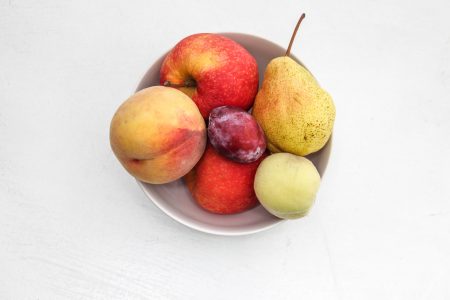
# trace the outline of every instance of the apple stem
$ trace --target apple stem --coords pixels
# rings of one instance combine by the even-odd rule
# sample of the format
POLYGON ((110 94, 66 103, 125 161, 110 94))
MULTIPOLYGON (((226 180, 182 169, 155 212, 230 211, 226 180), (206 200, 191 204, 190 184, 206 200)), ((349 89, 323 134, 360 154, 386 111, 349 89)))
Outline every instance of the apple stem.
POLYGON ((297 23, 293 33, 291 37, 289 45, 285 54, 285 56, 289 56, 290 54, 290 53, 294 39, 295 39, 296 35, 302 21, 305 17, 305 13, 303 13, 300 17, 297 23))
POLYGON ((182 87, 196 87, 196 83, 195 81, 191 79, 187 79, 182 83, 173 83, 169 81, 165 81, 163 84, 164 86, 169 87, 179 88, 182 87))

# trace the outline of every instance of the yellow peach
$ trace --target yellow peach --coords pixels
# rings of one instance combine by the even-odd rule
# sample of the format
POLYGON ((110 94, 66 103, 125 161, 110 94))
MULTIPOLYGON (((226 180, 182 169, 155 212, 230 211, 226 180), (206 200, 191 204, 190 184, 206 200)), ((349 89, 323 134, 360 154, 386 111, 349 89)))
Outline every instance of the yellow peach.
POLYGON ((110 131, 110 141, 113 152, 126 170, 133 176, 142 181, 155 184, 161 184, 176 180, 190 171, 200 159, 204 151, 206 143, 206 133, 205 122, 196 105, 188 96, 174 88, 157 86, 141 90, 132 96, 119 107, 111 122, 110 131))

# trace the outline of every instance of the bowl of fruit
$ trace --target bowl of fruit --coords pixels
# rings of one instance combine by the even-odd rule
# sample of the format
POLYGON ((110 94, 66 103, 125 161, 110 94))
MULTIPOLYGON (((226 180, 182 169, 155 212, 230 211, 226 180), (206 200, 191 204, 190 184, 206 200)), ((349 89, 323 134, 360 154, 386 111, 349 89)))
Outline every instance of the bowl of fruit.
POLYGON ((165 213, 177 221, 196 230, 219 235, 244 235, 268 229, 287 219, 296 219, 306 215, 314 202, 331 151, 331 137, 335 116, 335 109, 332 99, 303 64, 289 52, 303 15, 296 26, 287 50, 266 39, 243 33, 205 33, 190 35, 179 42, 152 65, 142 79, 135 93, 120 106, 113 117, 110 128, 110 141, 112 149, 121 164, 137 181, 146 195, 165 213))

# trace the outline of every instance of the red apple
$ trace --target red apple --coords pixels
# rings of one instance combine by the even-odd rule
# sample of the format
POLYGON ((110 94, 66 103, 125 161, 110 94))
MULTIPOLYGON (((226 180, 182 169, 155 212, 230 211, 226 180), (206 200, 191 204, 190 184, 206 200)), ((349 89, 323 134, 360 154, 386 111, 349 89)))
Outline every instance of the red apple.
POLYGON ((189 36, 180 41, 169 53, 164 60, 160 72, 160 84, 177 88, 192 98, 197 105, 203 117, 207 118, 211 110, 216 107, 226 105, 237 106, 247 111, 252 105, 258 89, 258 68, 255 58, 244 48, 233 40, 218 34, 201 33, 189 36))
POLYGON ((230 214, 242 212, 254 207, 259 203, 254 190, 254 179, 256 171, 260 163, 267 155, 265 152, 258 160, 251 163, 244 164, 235 162, 221 155, 209 144, 208 145, 205 152, 198 164, 184 177, 189 190, 199 205, 206 210, 213 213, 222 214, 230 214))

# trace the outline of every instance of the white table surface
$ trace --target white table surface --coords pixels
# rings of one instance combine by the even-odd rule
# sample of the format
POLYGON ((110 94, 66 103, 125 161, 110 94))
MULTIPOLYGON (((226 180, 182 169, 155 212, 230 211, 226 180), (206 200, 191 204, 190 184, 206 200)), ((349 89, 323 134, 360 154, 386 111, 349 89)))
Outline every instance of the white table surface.
POLYGON ((0 299, 450 299, 450 74, 450 1, 441 1, 290 1, 255 5, 249 1, 43 1, 0 0, 0 299), (180 225, 159 211, 144 195, 132 177, 125 172, 112 154, 108 139, 110 119, 116 109, 133 91, 150 64, 180 39, 192 33, 233 31, 255 34, 286 45, 299 14, 308 13, 293 49, 334 97, 337 110, 332 156, 315 207, 307 218, 286 223, 263 233, 240 237, 221 237, 200 233, 180 225))

